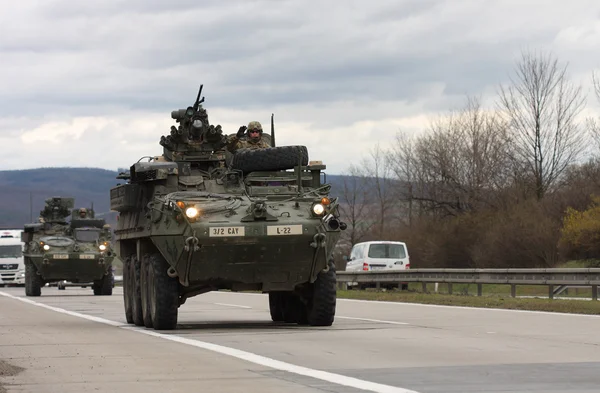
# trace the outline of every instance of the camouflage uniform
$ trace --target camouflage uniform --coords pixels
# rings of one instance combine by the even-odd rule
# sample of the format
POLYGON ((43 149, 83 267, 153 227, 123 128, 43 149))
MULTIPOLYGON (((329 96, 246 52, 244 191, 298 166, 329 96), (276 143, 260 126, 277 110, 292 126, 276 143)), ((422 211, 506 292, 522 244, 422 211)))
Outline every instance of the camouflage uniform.
MULTIPOLYGON (((247 139, 243 140, 238 136, 240 133, 239 131, 238 134, 230 138, 227 144, 227 149, 233 153, 239 149, 247 148, 250 149, 262 149, 271 147, 269 141, 261 134, 263 133, 261 124, 257 121, 251 121, 247 127, 248 131, 253 130, 259 130, 259 138, 253 138, 247 137, 247 139)), ((240 128, 240 132, 243 129, 244 128, 240 128)))

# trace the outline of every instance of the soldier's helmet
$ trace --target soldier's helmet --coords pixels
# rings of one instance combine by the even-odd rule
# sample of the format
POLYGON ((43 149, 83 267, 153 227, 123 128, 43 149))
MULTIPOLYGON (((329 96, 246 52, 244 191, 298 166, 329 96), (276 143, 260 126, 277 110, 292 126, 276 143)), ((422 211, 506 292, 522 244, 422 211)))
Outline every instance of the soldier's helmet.
POLYGON ((253 131, 258 131, 259 135, 253 139, 257 139, 261 137, 263 132, 262 126, 260 122, 256 121, 251 121, 250 123, 249 121, 247 128, 248 135, 250 138, 250 133, 253 131))
POLYGON ((80 218, 85 218, 87 214, 87 209, 85 208, 80 208, 79 210, 79 214, 80 218))

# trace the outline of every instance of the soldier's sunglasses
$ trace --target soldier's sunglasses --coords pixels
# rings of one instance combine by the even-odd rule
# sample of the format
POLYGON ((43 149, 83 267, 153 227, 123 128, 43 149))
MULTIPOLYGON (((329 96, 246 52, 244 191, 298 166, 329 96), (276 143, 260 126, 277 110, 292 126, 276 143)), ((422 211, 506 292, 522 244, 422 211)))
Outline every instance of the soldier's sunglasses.
POLYGON ((249 130, 248 133, 260 133, 260 131, 258 130, 249 130))

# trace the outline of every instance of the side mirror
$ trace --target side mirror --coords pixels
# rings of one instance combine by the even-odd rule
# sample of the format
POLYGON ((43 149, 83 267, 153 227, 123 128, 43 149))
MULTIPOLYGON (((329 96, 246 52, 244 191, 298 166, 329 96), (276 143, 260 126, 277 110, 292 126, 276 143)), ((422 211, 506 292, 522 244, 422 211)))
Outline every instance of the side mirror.
POLYGON ((343 260, 347 262, 351 260, 349 256, 345 255, 343 256, 343 260))

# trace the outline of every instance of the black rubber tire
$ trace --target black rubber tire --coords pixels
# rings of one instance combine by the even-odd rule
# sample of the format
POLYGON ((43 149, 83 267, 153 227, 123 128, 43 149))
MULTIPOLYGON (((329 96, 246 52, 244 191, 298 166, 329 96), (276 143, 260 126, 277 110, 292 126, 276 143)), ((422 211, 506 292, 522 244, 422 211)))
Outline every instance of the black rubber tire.
POLYGON ((282 313, 284 322, 289 323, 306 324, 308 319, 306 318, 307 312, 306 306, 301 299, 299 295, 293 292, 282 292, 283 302, 282 313))
POLYGON ((125 315, 127 323, 133 324, 132 297, 131 286, 132 288, 131 278, 131 274, 130 270, 131 260, 130 262, 131 257, 127 257, 123 262, 123 298, 125 315))
POLYGON ((179 302, 179 283, 176 278, 172 278, 167 275, 168 264, 164 259, 161 254, 156 253, 149 256, 149 266, 148 282, 151 314, 153 326, 155 330, 171 330, 175 329, 177 325, 179 302))
POLYGON ((140 277, 141 291, 141 298, 142 314, 145 328, 152 328, 153 326, 150 307, 150 288, 148 284, 149 264, 149 255, 145 254, 142 258, 141 265, 140 277))
POLYGON ((131 290, 132 296, 132 311, 133 321, 136 326, 144 326, 142 310, 141 299, 141 284, 140 280, 141 272, 141 264, 137 257, 133 255, 132 259, 132 263, 130 267, 133 285, 131 290))
POLYGON ((65 290, 66 288, 65 286, 58 284, 60 285, 57 285, 58 290, 65 290))
POLYGON ((232 169, 240 170, 246 173, 256 171, 274 171, 290 169, 298 166, 300 159, 303 166, 308 165, 308 151, 306 146, 296 145, 291 146, 282 146, 259 149, 241 149, 236 151, 232 159, 232 169))
POLYGON ((312 285, 312 295, 307 305, 307 314, 308 324, 312 326, 331 326, 334 321, 336 306, 336 300, 337 292, 336 287, 337 281, 335 265, 330 261, 328 271, 319 273, 318 277, 312 285))
POLYGON ((272 321, 277 322, 284 322, 283 306, 284 308, 283 296, 283 292, 269 292, 269 305, 270 313, 272 321))
POLYGON ((103 296, 111 296, 113 291, 113 282, 114 278, 112 270, 109 270, 108 272, 103 278, 101 282, 100 295, 103 296))
POLYGON ((37 269, 34 264, 30 261, 25 261, 25 288, 26 296, 41 296, 41 288, 43 285, 43 281, 41 276, 37 273, 37 269))

